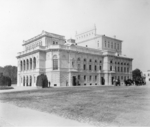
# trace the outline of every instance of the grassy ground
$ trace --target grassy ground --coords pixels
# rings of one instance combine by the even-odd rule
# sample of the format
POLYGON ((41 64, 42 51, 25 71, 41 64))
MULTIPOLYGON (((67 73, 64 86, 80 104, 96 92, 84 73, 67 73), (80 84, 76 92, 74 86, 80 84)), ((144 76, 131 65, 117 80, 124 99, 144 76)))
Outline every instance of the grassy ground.
POLYGON ((95 124, 104 123, 115 125, 150 125, 149 120, 149 115, 145 112, 149 111, 150 93, 150 88, 145 86, 133 87, 121 87, 101 86, 97 86, 93 87, 79 87, 57 88, 49 88, 33 90, 29 91, 25 91, 9 93, 0 93, 0 100, 4 102, 8 102, 13 103, 21 107, 27 107, 31 108, 50 113, 54 113, 61 116, 68 118, 73 119, 80 121, 91 122, 95 124), (143 118, 146 114, 148 121, 143 118))

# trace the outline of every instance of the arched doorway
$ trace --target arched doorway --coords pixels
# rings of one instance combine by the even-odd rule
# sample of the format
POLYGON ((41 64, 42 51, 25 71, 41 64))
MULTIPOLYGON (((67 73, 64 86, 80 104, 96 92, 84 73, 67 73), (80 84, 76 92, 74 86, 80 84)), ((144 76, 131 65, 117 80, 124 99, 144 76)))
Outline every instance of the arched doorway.
POLYGON ((101 85, 105 85, 105 81, 104 77, 101 77, 101 85))
POLYGON ((72 85, 75 86, 76 86, 77 81, 76 80, 76 76, 73 76, 72 79, 72 85))
POLYGON ((29 70, 29 60, 27 58, 27 70, 29 70))
POLYGON ((28 75, 26 78, 26 86, 28 86, 28 75))
POLYGON ((114 77, 112 77, 112 86, 114 83, 114 77))
POLYGON ((30 57, 30 69, 32 69, 32 59, 30 57))
POLYGON ((32 86, 32 76, 30 76, 30 86, 32 86))
POLYGON ((25 77, 23 77, 23 86, 25 86, 25 77))
POLYGON ((25 63, 25 59, 23 62, 23 70, 25 71, 26 68, 25 63))
POLYGON ((20 71, 24 70, 22 69, 23 65, 22 64, 22 60, 20 63, 20 71))

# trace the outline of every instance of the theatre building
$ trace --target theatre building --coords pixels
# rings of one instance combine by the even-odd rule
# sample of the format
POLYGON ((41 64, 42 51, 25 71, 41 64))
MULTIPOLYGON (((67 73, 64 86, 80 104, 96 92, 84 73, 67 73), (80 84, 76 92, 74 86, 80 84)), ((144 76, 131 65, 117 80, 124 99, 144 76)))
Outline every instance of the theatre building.
POLYGON ((23 51, 18 53, 17 57, 18 61, 18 72, 17 76, 18 80, 17 86, 31 86, 36 87, 36 81, 38 75, 43 74, 47 75, 48 81, 53 86, 59 87, 62 86, 86 86, 93 85, 91 86, 100 85, 113 85, 114 79, 119 79, 122 84, 125 79, 133 78, 131 74, 132 68, 132 58, 127 57, 122 54, 122 40, 121 40, 103 35, 98 35, 95 27, 90 30, 80 34, 76 34, 74 39, 70 39, 66 40, 64 36, 44 31, 40 34, 30 39, 23 42, 23 51))

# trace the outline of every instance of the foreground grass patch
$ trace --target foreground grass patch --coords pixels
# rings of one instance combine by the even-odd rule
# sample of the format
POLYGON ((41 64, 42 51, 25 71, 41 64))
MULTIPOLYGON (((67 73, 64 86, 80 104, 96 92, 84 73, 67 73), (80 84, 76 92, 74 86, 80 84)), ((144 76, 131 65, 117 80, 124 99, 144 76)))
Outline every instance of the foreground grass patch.
POLYGON ((64 117, 81 121, 91 122, 98 123, 104 122, 105 123, 114 123, 115 119, 117 118, 123 114, 133 114, 134 112, 138 112, 145 111, 147 108, 149 97, 150 89, 147 89, 147 87, 116 87, 102 86, 99 86, 95 87, 80 87, 58 88, 48 88, 36 90, 7 93, 0 94, 0 100, 4 102, 8 102, 13 103, 21 107, 27 107, 50 113, 54 113, 64 117))

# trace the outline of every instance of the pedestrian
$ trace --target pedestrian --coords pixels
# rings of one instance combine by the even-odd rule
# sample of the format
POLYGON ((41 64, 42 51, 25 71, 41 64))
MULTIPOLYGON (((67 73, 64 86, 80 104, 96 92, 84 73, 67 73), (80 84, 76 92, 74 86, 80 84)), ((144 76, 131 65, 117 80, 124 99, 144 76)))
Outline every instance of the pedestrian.
POLYGON ((49 88, 51 84, 49 80, 48 84, 49 82, 49 88))

